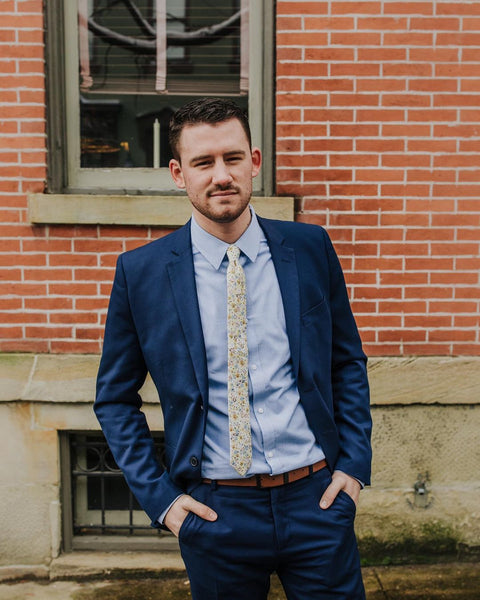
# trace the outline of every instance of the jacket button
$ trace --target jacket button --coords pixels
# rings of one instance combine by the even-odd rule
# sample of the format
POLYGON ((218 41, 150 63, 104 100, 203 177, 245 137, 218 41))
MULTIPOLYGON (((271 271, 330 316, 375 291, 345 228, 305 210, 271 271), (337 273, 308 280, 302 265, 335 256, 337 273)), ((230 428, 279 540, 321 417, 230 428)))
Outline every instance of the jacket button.
POLYGON ((192 467, 197 467, 199 463, 198 464, 198 460, 196 456, 192 456, 190 459, 190 463, 192 467))

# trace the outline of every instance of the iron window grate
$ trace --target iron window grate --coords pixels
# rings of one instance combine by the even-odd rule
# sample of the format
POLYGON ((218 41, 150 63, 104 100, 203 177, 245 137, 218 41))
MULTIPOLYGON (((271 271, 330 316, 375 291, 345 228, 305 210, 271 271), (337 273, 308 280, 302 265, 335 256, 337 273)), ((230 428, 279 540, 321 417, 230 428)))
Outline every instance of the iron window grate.
MULTIPOLYGON (((104 436, 99 432, 93 433, 69 433, 69 440, 73 535, 142 535, 151 534, 155 535, 157 531, 151 528, 150 523, 128 486, 112 455, 104 436)), ((162 432, 152 433, 159 462, 164 466, 164 437, 162 432)))

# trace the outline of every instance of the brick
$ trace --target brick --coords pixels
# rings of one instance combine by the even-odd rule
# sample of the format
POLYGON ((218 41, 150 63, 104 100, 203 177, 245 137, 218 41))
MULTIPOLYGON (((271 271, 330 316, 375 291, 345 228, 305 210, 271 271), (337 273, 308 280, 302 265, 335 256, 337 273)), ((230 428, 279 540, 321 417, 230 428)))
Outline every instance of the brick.
POLYGON ((408 154, 393 154, 391 155, 383 155, 381 159, 381 164, 385 167, 397 167, 420 166, 424 166, 426 167, 430 165, 430 155, 408 154))
POLYGON ((435 65, 435 77, 448 77, 452 78, 473 77, 477 77, 480 73, 480 64, 470 64, 466 62, 460 62, 462 63, 446 64, 439 64, 435 65))
POLYGON ((49 293, 53 295, 76 296, 86 296, 95 295, 97 292, 97 285, 94 283, 82 283, 77 282, 73 283, 49 283, 49 293))
POLYGON ((335 32, 330 34, 331 38, 331 44, 339 46, 350 46, 354 47, 371 46, 381 46, 381 34, 374 32, 349 32, 348 36, 343 33, 335 32))
POLYGON ((18 42, 21 44, 36 44, 43 45, 44 37, 44 33, 42 29, 32 29, 26 30, 18 29, 18 42))
MULTIPOLYGON (((398 33, 400 32, 390 33, 388 32, 384 34, 384 45, 389 46, 433 46, 433 33, 398 33)), ((449 44, 437 44, 440 45, 451 45, 449 44)))
POLYGON ((6 296, 10 295, 17 296, 43 296, 47 293, 47 288, 46 284, 37 284, 21 282, 14 283, 0 283, 0 294, 6 296))
POLYGON ((316 78, 309 80, 305 81, 305 89, 307 92, 312 91, 349 91, 353 92, 354 87, 354 83, 352 79, 336 78, 316 78))
POLYGON ((333 137, 377 137, 379 132, 379 126, 376 124, 358 124, 351 123, 347 124, 334 124, 330 126, 330 132, 333 137))
POLYGON ((363 122, 372 121, 377 123, 381 122, 398 121, 403 121, 404 117, 404 111, 397 109, 385 109, 376 108, 372 109, 357 109, 356 113, 358 122, 363 122))
POLYGON ((49 297, 30 299, 25 297, 25 309, 42 310, 48 311, 71 310, 73 307, 73 302, 72 298, 68 297, 59 297, 49 296, 49 297))
POLYGON ((405 144, 404 140, 393 140, 373 139, 370 140, 366 139, 361 139, 355 141, 356 150, 362 152, 376 152, 380 153, 387 152, 402 152, 405 148, 405 144))
POLYGON ((33 269, 24 269, 24 276, 26 281, 32 280, 45 281, 72 281, 72 269, 56 269, 50 268, 46 269, 38 268, 33 269))
POLYGON ((389 79, 382 77, 383 78, 365 79, 360 79, 356 80, 356 88, 358 92, 379 91, 393 91, 402 92, 406 90, 406 79, 389 79))
POLYGON ((280 76, 279 72, 279 76, 276 80, 276 88, 277 92, 286 92, 301 91, 302 87, 302 79, 286 79, 280 76))
POLYGON ((378 186, 370 184, 356 183, 348 184, 350 183, 342 184, 334 183, 336 184, 330 184, 330 188, 329 190, 331 196, 351 196, 355 197, 362 196, 373 196, 377 195, 378 191, 378 186))
POLYGON ((379 94, 370 94, 366 93, 358 94, 345 94, 335 93, 330 95, 330 105, 333 106, 379 106, 379 94))
POLYGON ((365 182, 370 181, 374 182, 395 181, 404 181, 404 175, 403 170, 399 169, 389 169, 383 168, 375 169, 357 169, 355 173, 355 181, 365 182))
POLYGON ((297 155, 293 154, 287 154, 285 155, 277 156, 277 168, 282 167, 299 167, 326 166, 326 156, 324 155, 313 154, 308 155, 300 154, 297 155))
POLYGON ((93 239, 95 240, 85 239, 73 239, 73 248, 74 252, 84 253, 107 253, 112 252, 119 253, 123 251, 123 244, 122 240, 113 240, 107 239, 103 240, 93 239))
POLYGON ((340 48, 327 46, 329 47, 308 47, 304 49, 305 60, 312 61, 343 62, 341 61, 352 62, 355 58, 355 50, 352 48, 340 48))
POLYGON ((333 151, 341 151, 348 152, 353 151, 353 141, 349 139, 335 139, 325 138, 327 139, 304 140, 304 150, 307 152, 315 152, 322 151, 326 152, 333 151))
MULTIPOLYGON (((458 48, 439 48, 434 47, 430 48, 411 48, 409 51, 410 60, 414 62, 427 61, 425 62, 442 63, 451 62, 455 63, 459 60, 460 52, 458 48)), ((462 55, 463 61, 467 60, 464 55, 462 55)))
POLYGON ((393 30, 408 30, 408 22, 407 18, 389 17, 383 16, 381 17, 359 17, 357 21, 358 30, 378 30, 382 31, 393 30))
POLYGON ((284 48, 278 48, 276 52, 276 57, 278 62, 289 61, 291 60, 298 61, 302 60, 303 56, 303 48, 288 48, 282 47, 284 48))
MULTIPOLYGON (((457 111, 449 109, 430 109, 428 112, 428 122, 443 121, 451 121, 455 122, 457 119, 457 111)), ((421 122, 427 122, 425 111, 426 110, 413 108, 408 110, 407 115, 408 121, 421 122)), ((434 125, 434 136, 438 137, 436 133, 439 130, 445 130, 445 125, 434 125)))
POLYGON ((480 88, 478 81, 473 79, 465 79, 460 82, 460 91, 463 92, 478 92, 480 88))
POLYGON ((371 63, 339 63, 330 65, 330 73, 332 77, 354 76, 361 77, 367 76, 368 77, 378 77, 380 73, 380 65, 371 63))
POLYGON ((353 2, 347 1, 333 1, 331 8, 332 14, 380 14, 382 9, 381 2, 377 1, 369 0, 367 1, 357 1, 353 2))
POLYGON ((9 30, 4 29, 0 30, 0 43, 10 43, 8 42, 14 43, 16 40, 16 34, 14 30, 9 30))
POLYGON ((417 94, 410 94, 406 93, 404 94, 383 94, 382 99, 382 106, 397 106, 410 107, 414 106, 429 107, 431 106, 431 99, 429 95, 417 94))
POLYGON ((446 92, 456 92, 458 88, 457 80, 451 79, 442 79, 437 77, 433 79, 421 79, 409 81, 408 88, 409 91, 420 92, 437 92, 441 91, 446 92))
POLYGON ((417 17, 416 17, 410 19, 410 29, 424 31, 428 30, 439 31, 458 31, 460 28, 460 19, 456 18, 417 17))
POLYGON ((330 31, 335 30, 351 31, 355 26, 355 22, 353 18, 347 17, 331 17, 319 16, 321 17, 313 16, 306 16, 304 19, 304 26, 305 30, 315 30, 319 31, 326 30, 330 31))
MULTIPOLYGON (((427 288, 427 286, 416 287, 412 286, 405 288, 405 297, 410 303, 410 299, 415 299, 424 298, 429 300, 434 299, 449 299, 453 298, 453 287, 441 286, 434 286, 430 284, 427 288)), ((427 312, 426 303, 423 303, 424 307, 423 309, 414 311, 415 312, 427 312)))
POLYGON ((325 136, 327 131, 325 125, 300 124, 288 125, 277 124, 277 135, 280 137, 294 136, 316 137, 325 136))
POLYGON ((105 268, 76 268, 74 271, 74 279, 77 281, 106 281, 110 280, 111 276, 111 269, 105 268))
MULTIPOLYGON (((46 323, 47 319, 46 315, 42 313, 38 313, 12 312, 6 312, 4 313, 0 312, 0 322, 7 322, 11 324, 29 324, 46 323)), ((0 328, 1 331, 1 325, 0 328)))
POLYGON ((328 101, 328 94, 312 94, 304 93, 300 94, 288 93, 283 94, 277 94, 277 107, 288 106, 315 107, 326 106, 328 101))
POLYGON ((281 46, 326 46, 328 43, 328 34, 315 32, 281 32, 277 34, 277 44, 281 46))
POLYGON ((304 170, 303 175, 305 182, 324 181, 352 181, 352 171, 347 169, 346 170, 340 169, 334 169, 330 168, 328 169, 314 169, 304 170))
POLYGON ((462 0, 461 2, 454 2, 443 0, 438 0, 435 7, 435 11, 437 15, 480 15, 480 7, 477 3, 470 0, 466 1, 462 0))
POLYGON ((45 80, 43 76, 37 75, 14 75, 2 78, 2 87, 5 89, 15 88, 13 89, 25 88, 41 90, 45 84, 45 80))
POLYGON ((7 342, 5 341, 0 341, 0 352, 18 352, 41 353, 45 353, 49 351, 49 346, 48 341, 44 340, 12 340, 7 342))
POLYGON ((79 340, 101 340, 103 335, 103 328, 94 328, 92 327, 88 328, 76 327, 76 338, 79 340))
POLYGON ((378 167, 379 159, 377 155, 367 154, 363 154, 355 153, 353 154, 329 154, 329 160, 330 166, 335 167, 348 167, 363 166, 378 167))
POLYGON ((283 63, 279 71, 282 76, 316 77, 320 76, 324 77, 328 75, 328 65, 321 63, 311 63, 303 61, 299 62, 293 62, 283 63))
POLYGON ((52 340, 50 343, 50 349, 52 353, 59 353, 98 354, 101 350, 101 341, 76 340, 68 341, 66 340, 62 341, 52 340))
POLYGON ((376 62, 378 61, 383 63, 393 61, 405 62, 407 58, 407 50, 404 48, 387 48, 382 47, 378 48, 358 48, 358 59, 360 62, 365 61, 372 61, 376 62))
POLYGON ((295 2, 281 1, 277 2, 277 14, 281 15, 292 14, 297 14, 302 16, 308 14, 328 14, 329 2, 317 0, 311 1, 299 2, 295 2))
POLYGON ((390 14, 425 15, 433 15, 434 4, 431 0, 423 2, 417 1, 410 2, 405 0, 399 2, 389 2, 385 3, 384 10, 385 14, 390 14))

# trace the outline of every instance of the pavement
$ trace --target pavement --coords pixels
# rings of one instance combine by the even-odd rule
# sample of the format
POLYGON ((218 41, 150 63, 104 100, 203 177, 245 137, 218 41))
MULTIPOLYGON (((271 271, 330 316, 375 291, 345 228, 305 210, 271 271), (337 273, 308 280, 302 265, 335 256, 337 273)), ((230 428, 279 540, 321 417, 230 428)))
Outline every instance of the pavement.
MULTIPOLYGON (((128 552, 76 552, 63 555, 56 559, 47 567, 34 569, 23 566, 0 569, 0 600, 178 600, 191 599, 188 580, 178 553, 128 552)), ((444 562, 446 563, 393 566, 369 566, 362 569, 368 600, 480 600, 480 562, 444 562)), ((285 596, 277 578, 273 577, 269 600, 285 600, 285 596)))

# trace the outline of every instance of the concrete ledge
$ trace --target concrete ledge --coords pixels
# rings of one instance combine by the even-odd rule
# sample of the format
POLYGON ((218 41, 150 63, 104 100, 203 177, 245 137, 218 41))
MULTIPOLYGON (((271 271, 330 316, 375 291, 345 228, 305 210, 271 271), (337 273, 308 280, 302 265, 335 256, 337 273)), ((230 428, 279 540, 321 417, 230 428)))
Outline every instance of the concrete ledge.
MULTIPOLYGON (((186 196, 145 196, 123 195, 79 194, 29 194, 28 199, 28 217, 30 222, 36 224, 90 224, 179 227, 188 221, 191 215, 191 204, 186 196)), ((252 197, 252 204, 259 215, 270 218, 294 221, 294 199, 285 197, 252 197)))
POLYGON ((415 404, 480 404, 480 357, 406 357, 402 358, 387 357, 370 359, 369 364, 369 378, 371 386, 372 405, 415 404))
MULTIPOLYGON (((100 357, 96 355, 42 354, 37 355, 27 354, 0 354, 0 402, 22 401, 77 404, 75 403, 92 403, 95 397, 95 386, 100 357)), ((158 394, 149 376, 141 390, 142 398, 146 404, 158 404, 158 394)))
POLYGON ((45 565, 10 565, 6 566, 0 566, 0 582, 23 580, 28 579, 45 579, 49 577, 49 567, 45 565))
MULTIPOLYGON (((369 374, 372 396, 372 406, 388 405, 433 404, 458 405, 463 404, 480 404, 480 357, 412 357, 402 358, 386 357, 370 359, 369 364, 369 374)), ((99 355, 13 354, 0 354, 0 402, 18 401, 62 403, 93 403, 95 392, 95 382, 99 361, 99 355)), ((148 378, 141 391, 145 404, 157 404, 158 396, 152 380, 148 378)))
POLYGON ((53 580, 75 578, 88 578, 102 576, 114 577, 120 575, 124 577, 130 573, 147 575, 151 576, 161 571, 176 570, 184 572, 185 568, 179 552, 128 552, 123 551, 119 552, 77 552, 64 554, 53 560, 50 565, 49 576, 53 580))

